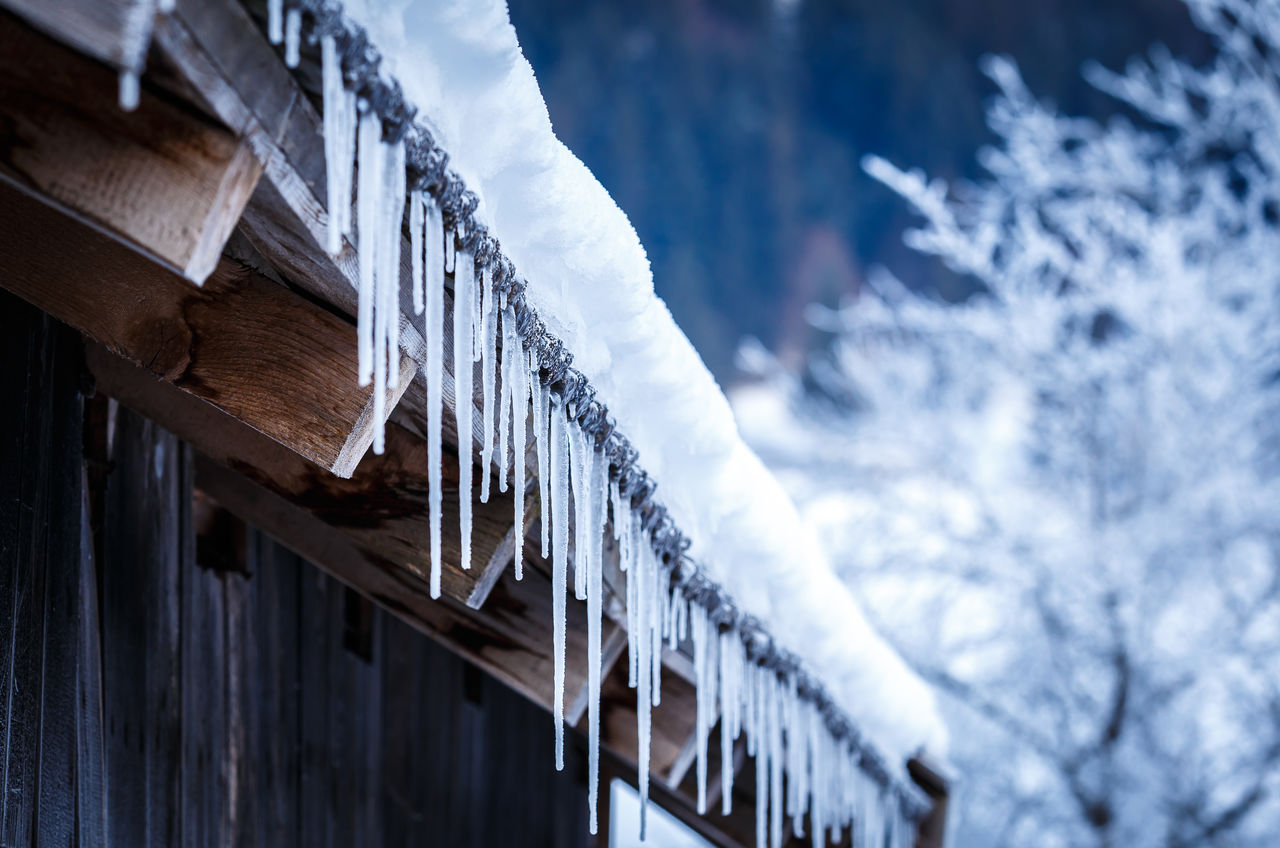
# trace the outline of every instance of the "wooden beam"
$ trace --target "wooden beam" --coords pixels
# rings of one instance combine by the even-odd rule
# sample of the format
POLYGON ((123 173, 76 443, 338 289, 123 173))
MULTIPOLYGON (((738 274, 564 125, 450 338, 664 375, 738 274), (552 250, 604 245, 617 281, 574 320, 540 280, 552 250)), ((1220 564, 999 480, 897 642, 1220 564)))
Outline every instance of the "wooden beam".
POLYGON ((928 796, 932 802, 932 807, 920 823, 915 844, 916 848, 942 848, 945 841, 949 794, 949 782, 939 769, 919 756, 909 760, 907 764, 908 773, 912 779, 928 796))
MULTIPOLYGON (((349 478, 372 441, 374 428, 372 389, 356 386, 356 340, 354 327, 329 312, 231 260, 224 260, 204 287, 199 289, 103 235, 8 186, 0 183, 0 262, 7 270, 0 284, 177 388, 220 409, 332 473, 349 478)), ((414 377, 415 362, 402 357, 399 388, 388 392, 389 409, 414 377)))
MULTIPOLYGON (((205 454, 275 494, 346 537, 369 561, 380 563, 384 569, 396 569, 397 579, 418 581, 425 589, 428 570, 427 467, 425 442, 394 423, 387 427, 387 452, 382 455, 369 454, 353 478, 345 479, 332 475, 231 416, 126 361, 97 344, 89 344, 86 350, 87 366, 103 391, 127 406, 161 424, 205 454)), ((473 591, 479 570, 461 570, 457 502, 458 465, 456 455, 446 451, 443 465, 442 592, 463 604, 473 591)), ((499 496, 484 504, 473 501, 472 552, 477 563, 489 560, 507 532, 513 508, 509 496, 499 496)), ((253 523, 265 526, 273 518, 266 513, 252 517, 253 523)), ((300 545, 306 538, 281 538, 285 544, 300 545)))
MULTIPOLYGON (((234 0, 180 0, 174 12, 158 21, 154 42, 181 80, 180 93, 198 95, 201 106, 243 137, 264 165, 264 174, 242 216, 240 229, 253 246, 287 280, 351 316, 357 313, 358 257, 355 246, 347 242, 339 256, 331 258, 324 249, 328 218, 322 119, 242 5, 234 0)), ((402 236, 401 267, 401 349, 421 366, 425 364, 426 352, 419 319, 412 318, 409 244, 402 236)), ((456 408, 452 375, 452 294, 446 290, 445 303, 443 399, 447 408, 456 408)), ((407 389, 398 419, 421 434, 426 392, 420 380, 407 389)), ((472 440, 478 444, 482 434, 482 417, 473 413, 472 440)), ((445 441, 456 439, 452 416, 446 416, 445 441)), ((471 400, 474 407, 481 391, 477 372, 471 400)))
MULTIPOLYGON (((232 133, 193 110, 144 91, 137 110, 125 113, 118 107, 114 72, 32 30, 9 14, 0 13, 0 178, 56 204, 194 282, 201 284, 217 265, 220 253, 256 186, 263 168, 251 149, 232 133)), ((49 8, 60 13, 61 3, 49 8)))
POLYGON ((0 5, 24 19, 27 23, 73 48, 117 69, 140 70, 145 60, 156 9, 154 0, 60 0, 56 4, 45 0, 0 0, 0 5))

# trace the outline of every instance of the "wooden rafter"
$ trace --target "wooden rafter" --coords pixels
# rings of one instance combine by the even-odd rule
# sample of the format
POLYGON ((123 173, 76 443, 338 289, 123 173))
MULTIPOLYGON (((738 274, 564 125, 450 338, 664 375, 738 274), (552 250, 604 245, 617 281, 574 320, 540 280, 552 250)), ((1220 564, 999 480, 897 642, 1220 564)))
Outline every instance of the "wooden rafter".
POLYGON ((125 242, 198 284, 214 270, 224 245, 255 188, 264 168, 248 145, 234 133, 196 112, 145 92, 136 110, 126 113, 117 106, 116 73, 26 27, 13 16, 0 11, 0 178, 45 198, 125 242))

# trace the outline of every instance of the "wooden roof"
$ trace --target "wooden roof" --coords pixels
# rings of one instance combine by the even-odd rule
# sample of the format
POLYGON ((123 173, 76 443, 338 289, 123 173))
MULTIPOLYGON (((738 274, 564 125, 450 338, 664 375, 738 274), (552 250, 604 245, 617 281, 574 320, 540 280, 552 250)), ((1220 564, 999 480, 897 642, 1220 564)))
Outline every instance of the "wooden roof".
MULTIPOLYGON (((534 543, 524 545, 524 580, 512 576, 515 532, 538 539, 537 498, 526 495, 526 527, 513 528, 511 492, 474 502, 473 570, 459 569, 457 434, 446 414, 442 599, 434 602, 427 592, 427 470, 423 383, 413 379, 425 357, 420 331, 403 321, 400 388, 388 396, 387 452, 370 453, 374 422, 371 389, 356 386, 356 255, 350 244, 335 261, 324 252, 325 173, 321 115, 237 0, 190 0, 166 15, 154 15, 152 0, 0 0, 0 84, 0 264, 0 284, 75 328, 89 340, 87 365, 99 389, 172 431, 199 451, 196 486, 225 507, 544 707, 552 705, 551 569, 534 543), (117 105, 118 73, 138 69, 138 56, 148 55, 139 106, 127 113, 117 105), (154 21, 149 53, 137 34, 146 14, 154 21)), ((669 791, 667 803, 692 822, 695 693, 689 655, 666 652, 661 705, 653 713, 652 773, 669 791)), ((606 551, 602 744, 633 765, 637 746, 634 696, 626 685, 625 596, 616 550, 606 551)), ((567 721, 578 726, 586 712, 586 625, 583 605, 568 605, 567 721)), ((695 825, 719 842, 750 843, 752 782, 736 780, 734 816, 699 819, 695 825)), ((712 772, 718 767, 718 733, 711 733, 712 772)), ((452 380, 446 380, 445 405, 453 410, 452 380)), ((925 788, 942 798, 946 786, 935 782, 925 788)))

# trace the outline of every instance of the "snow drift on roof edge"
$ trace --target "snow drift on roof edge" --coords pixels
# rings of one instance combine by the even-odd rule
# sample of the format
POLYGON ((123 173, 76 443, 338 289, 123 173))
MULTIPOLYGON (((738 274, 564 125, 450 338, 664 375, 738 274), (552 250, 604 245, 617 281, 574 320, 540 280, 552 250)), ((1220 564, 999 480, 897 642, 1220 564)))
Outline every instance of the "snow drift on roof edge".
POLYGON ((526 295, 553 333, 560 336, 640 455, 640 462, 659 485, 658 496, 693 543, 689 554, 783 645, 804 659, 872 742, 898 763, 921 748, 944 758, 947 739, 931 691, 875 633, 807 530, 783 489, 741 439, 724 394, 655 292, 647 255, 627 217, 581 161, 556 138, 532 69, 521 51, 504 3, 487 0, 346 0, 347 11, 366 28, 440 144, 451 153, 451 164, 480 197, 479 213, 529 284, 526 295))

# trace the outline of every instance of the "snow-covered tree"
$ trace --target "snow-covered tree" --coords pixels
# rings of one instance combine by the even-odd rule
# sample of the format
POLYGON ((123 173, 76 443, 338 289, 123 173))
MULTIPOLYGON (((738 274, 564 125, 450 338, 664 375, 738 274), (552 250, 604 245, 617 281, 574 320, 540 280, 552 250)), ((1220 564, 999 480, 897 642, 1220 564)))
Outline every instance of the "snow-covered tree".
POLYGON ((1088 67, 1089 80, 1127 105, 1128 116, 1103 124, 1060 116, 1027 92, 1011 59, 991 59, 986 69, 1000 90, 989 117, 1000 144, 981 153, 990 180, 955 190, 871 158, 866 168, 911 203, 925 221, 908 242, 978 281, 982 293, 957 306, 918 296, 881 271, 854 302, 812 316, 833 341, 801 374, 787 374, 756 349, 743 358, 771 379, 735 397, 747 437, 783 478, 882 628, 933 683, 951 696, 960 844, 1027 846, 1271 846, 1280 835, 1280 2, 1190 0, 1193 17, 1218 41, 1218 58, 1207 68, 1190 67, 1158 49, 1120 74, 1088 67))

